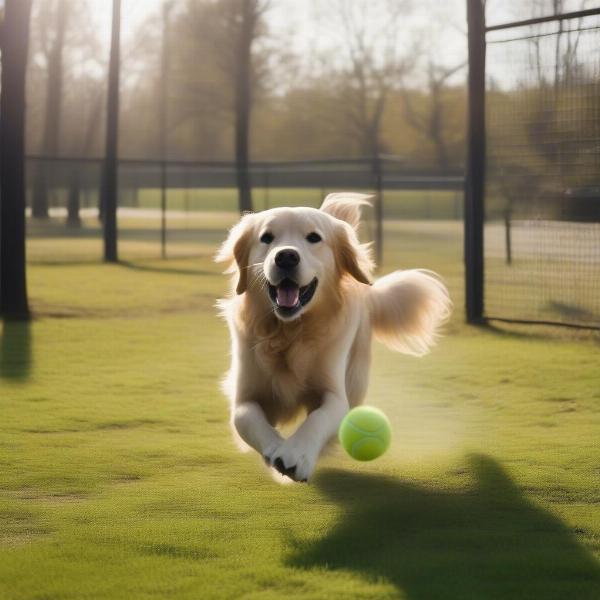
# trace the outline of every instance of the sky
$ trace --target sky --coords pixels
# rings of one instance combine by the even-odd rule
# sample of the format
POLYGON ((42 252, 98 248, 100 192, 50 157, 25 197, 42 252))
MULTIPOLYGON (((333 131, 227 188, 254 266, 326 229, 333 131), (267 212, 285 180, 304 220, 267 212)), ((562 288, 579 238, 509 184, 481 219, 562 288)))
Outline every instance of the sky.
MULTIPOLYGON (((303 57, 304 69, 312 68, 311 61, 321 52, 328 53, 334 61, 339 54, 340 39, 334 23, 323 13, 332 0, 270 0, 271 4, 267 17, 270 31, 298 55, 303 57)), ((404 34, 400 40, 421 39, 420 52, 429 55, 439 64, 451 67, 466 62, 466 0, 413 0, 413 9, 403 23, 404 34)), ((488 24, 494 24, 552 13, 552 0, 487 0, 486 15, 488 24)), ((125 51, 133 45, 136 33, 148 18, 158 15, 165 0, 122 0, 122 46, 125 51)), ((111 0, 74 0, 88 3, 100 33, 108 49, 111 21, 111 0)), ((575 10, 600 6, 600 0, 564 0, 564 10, 575 10)), ((510 78, 510 72, 502 73, 503 65, 495 74, 496 79, 510 78)), ((454 83, 464 80, 466 73, 465 68, 455 75, 454 83)), ((419 70, 412 75, 414 81, 419 82, 419 70)), ((370 2, 368 0, 345 0, 350 3, 370 2)), ((176 6, 188 0, 172 0, 176 6)))
MULTIPOLYGON (((315 37, 314 25, 315 7, 326 4, 329 0, 271 0, 272 7, 268 14, 268 18, 273 29, 277 31, 289 31, 293 46, 301 50, 308 50, 315 37)), ((540 5, 536 12, 551 13, 551 0, 487 0, 486 12, 488 24, 492 24, 531 16, 535 5, 540 5)), ((415 17, 410 21, 418 26, 439 15, 450 24, 461 24, 466 31, 465 5, 466 0, 419 0, 414 7, 415 17)), ((122 0, 122 30, 124 43, 133 36, 135 31, 147 17, 157 13, 165 0, 122 0)), ((108 43, 111 20, 111 0, 72 0, 86 3, 90 6, 94 19, 97 23, 102 36, 108 43)), ((582 7, 589 8, 600 6, 600 0, 563 0, 565 11, 577 10, 582 7)), ((464 40, 457 36, 448 36, 450 47, 446 49, 451 55, 457 53, 464 45, 464 40)), ((350 2, 363 2, 369 0, 346 0, 350 2)), ((0 0, 0 6, 4 5, 4 0, 0 0)), ((180 0, 173 0, 176 5, 180 0)))
MULTIPOLYGON (((267 14, 271 26, 275 31, 289 32, 292 44, 300 50, 306 50, 315 39, 314 22, 315 16, 319 11, 319 6, 326 4, 328 0, 271 0, 271 8, 267 14)), ((460 24, 466 32, 465 0, 426 0, 417 3, 413 11, 415 15, 411 21, 418 25, 430 20, 433 14, 456 24, 460 24)), ((159 12, 164 0, 122 0, 122 29, 124 42, 131 37, 146 18, 159 12)), ((488 22, 493 23, 518 17, 518 4, 510 0, 488 0, 488 22)), ((103 35, 108 40, 111 21, 111 0, 84 0, 89 5, 103 35)), ((458 35, 450 50, 452 54, 458 47, 464 44, 458 35)), ((574 8, 580 0, 566 0, 569 9, 574 8)), ((529 0, 518 0, 522 4, 527 4, 529 0)), ((360 2, 366 0, 348 0, 348 2, 360 2)), ((174 0, 176 5, 179 0, 174 0)), ((592 5, 599 2, 591 2, 592 5)), ((0 0, 0 5, 4 3, 0 0)))
MULTIPOLYGON (((306 65, 320 51, 330 51, 334 57, 337 50, 335 37, 332 33, 332 26, 323 13, 323 8, 327 5, 329 0, 271 0, 271 6, 267 14, 269 30, 278 37, 299 55, 304 57, 306 65)), ((432 47, 444 47, 435 60, 444 64, 453 65, 466 61, 466 26, 464 6, 464 0, 448 0, 441 2, 434 0, 421 0, 415 7, 405 23, 408 34, 414 36, 431 22, 444 23, 445 27, 437 27, 436 42, 432 47)), ((125 50, 133 42, 136 32, 148 18, 159 14, 164 0, 122 0, 122 46, 125 50)), ((94 20, 98 25, 99 34, 108 48, 110 38, 111 16, 111 0, 84 0, 90 7, 94 20)), ((347 0, 351 2, 364 2, 369 0, 347 0)), ((182 0, 174 0, 175 6, 182 0)))
MULTIPOLYGON (((135 34, 136 31, 140 26, 149 16, 158 12, 163 3, 163 0, 122 0, 121 17, 122 39, 124 44, 128 42, 135 34)), ((109 0, 84 0, 90 7, 94 21, 98 22, 99 33, 104 40, 105 38, 107 45, 110 38, 110 34, 112 13, 112 2, 109 0)))

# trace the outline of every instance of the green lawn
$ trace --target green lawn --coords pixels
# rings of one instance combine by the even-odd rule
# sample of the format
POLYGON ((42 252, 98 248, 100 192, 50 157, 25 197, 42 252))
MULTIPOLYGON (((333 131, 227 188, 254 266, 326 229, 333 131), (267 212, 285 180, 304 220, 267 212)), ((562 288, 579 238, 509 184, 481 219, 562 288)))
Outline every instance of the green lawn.
MULTIPOLYGON (((384 212, 386 218, 417 219, 427 218, 442 219, 454 219, 462 217, 462 192, 441 190, 384 190, 384 212)), ((167 208, 172 211, 197 212, 219 212, 226 211, 235 212, 238 206, 237 190, 233 188, 191 188, 187 189, 169 189, 167 195, 167 208)), ((253 199, 255 211, 276 206, 319 206, 325 194, 336 190, 316 188, 253 188, 253 199)), ((119 201, 121 207, 133 207, 145 209, 159 209, 161 205, 161 190, 157 188, 142 188, 135 194, 131 191, 125 190, 121 193, 119 201)), ((63 207, 67 205, 68 191, 63 189, 54 190, 54 205, 63 207)), ((94 207, 98 205, 97 193, 90 194, 83 202, 85 207, 94 207)))
POLYGON ((442 600, 558 599, 589 600, 600 598, 600 381, 599 338, 538 329, 514 331, 466 327, 462 322, 462 278, 460 228, 398 224, 391 228, 384 269, 418 266, 436 269, 448 280, 457 309, 446 336, 430 356, 420 359, 400 356, 376 344, 368 401, 387 412, 395 433, 390 451, 375 463, 355 463, 336 448, 321 462, 313 485, 281 485, 268 478, 257 456, 239 454, 230 436, 226 403, 218 387, 228 359, 228 336, 212 305, 227 285, 210 257, 230 218, 214 215, 201 239, 186 239, 197 256, 156 261, 155 242, 135 233, 135 222, 123 246, 126 263, 112 267, 96 262, 100 242, 85 230, 68 239, 31 227, 29 287, 37 317, 31 325, 5 323, 0 340, 0 598, 9 600, 100 599, 311 598, 442 600))

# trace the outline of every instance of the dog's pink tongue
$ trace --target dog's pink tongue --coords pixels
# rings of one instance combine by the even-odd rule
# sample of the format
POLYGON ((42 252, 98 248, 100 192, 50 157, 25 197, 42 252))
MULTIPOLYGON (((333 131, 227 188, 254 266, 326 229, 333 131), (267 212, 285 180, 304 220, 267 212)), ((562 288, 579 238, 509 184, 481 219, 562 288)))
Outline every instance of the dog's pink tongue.
POLYGON ((278 286, 276 290, 276 299, 278 306, 288 308, 295 307, 299 300, 299 286, 278 286))

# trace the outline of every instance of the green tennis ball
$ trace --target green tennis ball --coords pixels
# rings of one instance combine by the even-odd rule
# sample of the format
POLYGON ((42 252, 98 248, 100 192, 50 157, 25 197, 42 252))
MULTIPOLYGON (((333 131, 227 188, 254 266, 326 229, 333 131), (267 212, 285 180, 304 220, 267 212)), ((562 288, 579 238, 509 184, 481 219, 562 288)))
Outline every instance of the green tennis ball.
POLYGON ((370 406, 360 406, 349 411, 340 424, 338 435, 341 444, 350 456, 359 461, 368 461, 378 458, 388 449, 391 441, 391 425, 385 414, 378 409, 370 406))

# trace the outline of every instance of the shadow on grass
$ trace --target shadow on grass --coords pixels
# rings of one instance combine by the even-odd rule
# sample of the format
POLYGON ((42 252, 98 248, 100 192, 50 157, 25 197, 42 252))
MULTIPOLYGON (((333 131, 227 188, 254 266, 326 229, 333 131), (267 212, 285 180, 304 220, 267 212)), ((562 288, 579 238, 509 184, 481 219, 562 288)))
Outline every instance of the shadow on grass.
POLYGON ((374 580, 384 578, 404 592, 409 600, 454 600, 470 598, 486 600, 527 599, 565 599, 590 600, 600 598, 600 565, 559 519, 528 501, 496 461, 486 456, 472 456, 469 463, 475 483, 472 491, 458 492, 436 491, 391 478, 336 471, 321 472, 315 484, 324 494, 342 507, 343 514, 339 523, 318 541, 292 542, 295 547, 287 562, 295 567, 350 570, 374 580))
POLYGON ((185 269, 166 266, 164 267, 160 267, 152 265, 141 264, 137 262, 125 261, 121 260, 118 264, 129 269, 149 272, 169 274, 201 276, 211 276, 218 275, 219 271, 210 271, 198 269, 185 269))
MULTIPOLYGON (((44 224, 28 227, 28 239, 33 239, 96 240, 101 243, 102 237, 102 229, 83 227, 79 229, 71 229, 55 223, 44 224)), ((171 240, 188 241, 221 241, 226 235, 228 227, 190 227, 185 229, 177 229, 169 228, 168 233, 171 240)), ((160 225, 157 221, 156 226, 142 227, 129 227, 123 226, 119 227, 119 239, 123 241, 133 241, 160 242, 160 225)))
POLYGON ((559 314, 566 319, 570 319, 574 321, 594 323, 598 323, 598 315, 591 311, 582 307, 554 301, 550 301, 548 307, 553 311, 559 314))
POLYGON ((587 340, 600 343, 600 331, 586 328, 564 327, 566 326, 539 324, 527 324, 494 322, 489 322, 484 324, 475 326, 482 330, 490 333, 500 338, 528 340, 540 340, 561 339, 570 340, 574 339, 579 340, 587 340))
POLYGON ((30 374, 32 363, 32 345, 31 324, 26 321, 12 321, 6 320, 2 326, 0 340, 0 378, 19 380, 28 378, 30 374))

